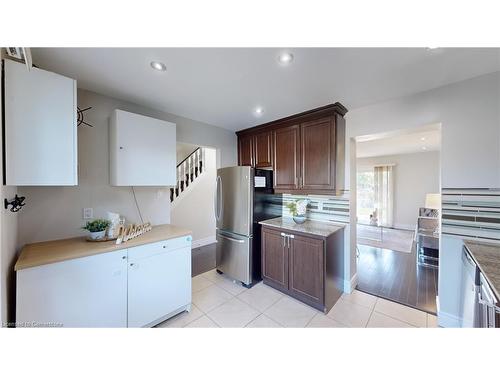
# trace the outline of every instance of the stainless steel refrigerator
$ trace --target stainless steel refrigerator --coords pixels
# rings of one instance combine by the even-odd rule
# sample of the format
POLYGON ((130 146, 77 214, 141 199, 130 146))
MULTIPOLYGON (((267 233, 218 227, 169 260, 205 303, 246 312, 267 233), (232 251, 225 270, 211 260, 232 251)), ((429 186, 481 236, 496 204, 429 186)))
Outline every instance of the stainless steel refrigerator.
POLYGON ((273 185, 273 172, 269 170, 254 169, 250 167, 239 166, 218 169, 216 182, 215 207, 215 214, 217 231, 216 260, 217 271, 224 274, 248 287, 261 280, 261 228, 259 221, 281 216, 282 212, 282 195, 274 194, 273 185))

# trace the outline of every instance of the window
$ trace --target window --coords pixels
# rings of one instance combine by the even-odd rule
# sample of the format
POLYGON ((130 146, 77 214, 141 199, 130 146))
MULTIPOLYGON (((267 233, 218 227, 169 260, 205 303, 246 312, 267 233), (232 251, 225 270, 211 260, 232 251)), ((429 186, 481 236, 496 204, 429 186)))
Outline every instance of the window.
POLYGON ((373 212, 375 208, 375 196, 374 175, 374 171, 369 171, 365 172, 358 172, 357 177, 357 209, 358 221, 362 223, 370 223, 370 216, 373 212))

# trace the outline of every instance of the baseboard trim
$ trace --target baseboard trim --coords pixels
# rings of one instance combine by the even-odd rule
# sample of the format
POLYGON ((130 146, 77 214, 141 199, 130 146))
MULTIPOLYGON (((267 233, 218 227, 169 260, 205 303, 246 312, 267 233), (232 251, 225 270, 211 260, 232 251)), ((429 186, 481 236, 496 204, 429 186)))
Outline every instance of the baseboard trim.
POLYGON ((410 231, 414 231, 415 229, 415 225, 399 224, 394 224, 393 227, 395 229, 405 230, 410 231))
POLYGON ((348 293, 348 294, 352 293, 355 289, 357 285, 358 281, 358 278, 357 274, 358 273, 354 274, 350 280, 346 279, 344 279, 344 293, 348 293))
POLYGON ((192 249, 198 248, 207 245, 212 244, 217 242, 216 240, 216 236, 214 235, 215 236, 204 237, 206 238, 199 239, 192 241, 192 249))

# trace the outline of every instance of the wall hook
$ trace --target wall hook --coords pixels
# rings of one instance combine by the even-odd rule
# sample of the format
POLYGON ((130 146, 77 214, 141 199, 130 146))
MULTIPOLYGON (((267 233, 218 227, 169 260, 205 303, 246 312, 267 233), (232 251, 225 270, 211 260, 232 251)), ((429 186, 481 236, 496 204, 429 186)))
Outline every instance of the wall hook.
POLYGON ((13 212, 17 212, 27 203, 24 203, 25 199, 26 199, 24 196, 20 197, 16 194, 14 199, 10 201, 6 199, 4 199, 4 206, 6 210, 11 205, 10 211, 13 212))

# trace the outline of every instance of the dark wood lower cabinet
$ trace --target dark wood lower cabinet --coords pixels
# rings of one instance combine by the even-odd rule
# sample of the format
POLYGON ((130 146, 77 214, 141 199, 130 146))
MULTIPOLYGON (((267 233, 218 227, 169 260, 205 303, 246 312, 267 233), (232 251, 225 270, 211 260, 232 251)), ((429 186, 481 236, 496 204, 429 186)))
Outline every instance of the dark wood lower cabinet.
POLYGON ((262 254, 262 276, 272 284, 276 288, 284 290, 288 289, 288 249, 285 245, 285 237, 281 235, 279 231, 267 230, 264 227, 262 234, 262 247, 267 249, 262 254))
POLYGON ((300 299, 304 299, 314 304, 323 305, 324 299, 323 287, 324 281, 324 241, 313 238, 291 234, 289 253, 289 289, 290 293, 300 299))
POLYGON ((331 309, 343 292, 344 268, 344 247, 343 230, 339 230, 327 237, 323 237, 270 227, 262 225, 262 275, 264 284, 271 286, 301 301, 326 313, 331 309))

